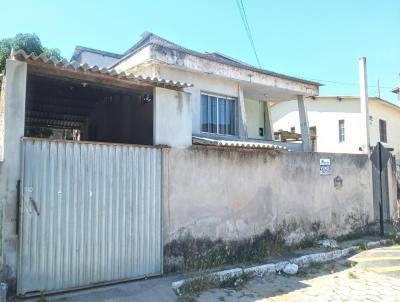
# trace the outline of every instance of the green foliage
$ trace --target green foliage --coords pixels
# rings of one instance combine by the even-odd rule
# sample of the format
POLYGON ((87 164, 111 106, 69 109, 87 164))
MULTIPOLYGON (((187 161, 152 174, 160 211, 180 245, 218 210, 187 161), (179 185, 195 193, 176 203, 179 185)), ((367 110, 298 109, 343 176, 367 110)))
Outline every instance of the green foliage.
POLYGON ((59 49, 52 49, 43 47, 39 37, 35 34, 25 33, 26 34, 18 33, 15 37, 11 38, 7 38, 0 40, 0 73, 5 67, 6 60, 10 55, 12 49, 16 50, 23 49, 26 53, 30 53, 34 52, 38 55, 44 52, 48 56, 53 56, 58 59, 62 59, 59 49))
MULTIPOLYGON (((182 257, 183 261, 183 269, 188 271, 193 270, 203 270, 228 265, 242 263, 255 263, 264 261, 265 257, 280 255, 284 253, 288 248, 285 242, 283 230, 279 230, 273 233, 267 230, 262 233, 251 238, 239 240, 224 241, 220 239, 214 241, 207 238, 194 238, 189 235, 179 240, 174 240, 164 248, 164 254, 166 258, 175 258, 182 257)), ((165 270, 168 272, 179 270, 179 268, 166 266, 165 270)))

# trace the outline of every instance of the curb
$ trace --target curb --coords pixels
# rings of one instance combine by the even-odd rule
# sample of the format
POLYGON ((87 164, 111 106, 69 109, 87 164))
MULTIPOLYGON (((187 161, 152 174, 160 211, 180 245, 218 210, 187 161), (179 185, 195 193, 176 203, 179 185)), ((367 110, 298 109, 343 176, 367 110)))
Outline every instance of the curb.
MULTIPOLYGON (((345 257, 352 253, 361 249, 361 246, 356 245, 343 249, 326 252, 310 254, 288 260, 289 261, 283 261, 276 263, 264 264, 246 268, 235 268, 207 274, 200 277, 196 277, 180 280, 172 283, 171 286, 173 290, 180 296, 180 288, 187 282, 206 277, 219 279, 221 282, 232 277, 237 277, 245 274, 262 276, 267 273, 275 273, 281 271, 286 264, 292 263, 297 264, 300 268, 304 268, 316 263, 325 263, 345 257)), ((388 238, 384 240, 369 242, 365 245, 369 248, 374 248, 394 242, 388 238)))

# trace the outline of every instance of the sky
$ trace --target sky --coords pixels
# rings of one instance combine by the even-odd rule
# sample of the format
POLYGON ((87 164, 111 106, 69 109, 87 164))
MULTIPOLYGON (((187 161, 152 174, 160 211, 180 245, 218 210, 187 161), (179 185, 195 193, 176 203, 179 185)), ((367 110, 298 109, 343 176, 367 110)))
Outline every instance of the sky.
MULTIPOLYGON (((325 85, 320 90, 320 95, 358 95, 358 61, 360 57, 367 57, 369 96, 377 96, 377 83, 379 79, 381 97, 396 103, 396 96, 389 91, 400 83, 400 0, 253 0, 242 0, 262 68, 280 73, 317 81, 325 85)), ((130 0, 98 1, 86 0, 51 1, 47 0, 36 1, 22 0, 15 1, 0 0, 0 18, 2 25, 0 32, 0 39, 14 36, 18 33, 36 33, 41 39, 44 46, 60 49, 63 56, 69 60, 76 45, 84 46, 118 53, 122 53, 140 39, 140 35, 145 31, 149 31, 185 47, 199 51, 217 51, 254 65, 258 65, 247 35, 235 0, 130 0)))

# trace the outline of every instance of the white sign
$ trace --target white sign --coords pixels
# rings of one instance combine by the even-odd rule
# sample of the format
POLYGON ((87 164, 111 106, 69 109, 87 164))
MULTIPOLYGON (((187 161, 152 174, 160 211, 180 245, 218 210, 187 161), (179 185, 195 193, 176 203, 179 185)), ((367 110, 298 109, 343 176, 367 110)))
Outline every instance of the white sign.
POLYGON ((320 159, 320 175, 322 176, 331 175, 331 163, 330 159, 320 159))

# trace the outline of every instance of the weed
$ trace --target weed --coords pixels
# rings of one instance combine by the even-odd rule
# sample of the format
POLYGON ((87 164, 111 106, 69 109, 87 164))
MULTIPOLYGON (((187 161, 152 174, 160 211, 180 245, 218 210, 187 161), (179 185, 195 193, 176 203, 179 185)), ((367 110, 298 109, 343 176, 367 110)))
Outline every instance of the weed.
POLYGON ((315 246, 315 239, 314 239, 310 237, 306 236, 295 246, 295 248, 300 249, 304 249, 309 248, 315 246))
POLYGON ((368 246, 369 245, 365 242, 362 242, 360 245, 360 249, 364 251, 369 249, 368 246))
POLYGON ((201 276, 194 279, 188 281, 183 284, 180 289, 180 296, 178 301, 196 301, 196 297, 202 292, 206 291, 213 288, 230 288, 241 289, 251 278, 250 274, 242 273, 244 274, 230 276, 221 280, 217 277, 212 276, 208 275, 201 276))
POLYGON ((354 272, 350 271, 348 274, 351 279, 358 279, 358 277, 354 272))
POLYGON ((366 235, 365 231, 361 230, 357 230, 359 231, 352 232, 348 234, 339 236, 335 238, 337 242, 342 242, 346 241, 359 239, 364 236, 366 235))
MULTIPOLYGON (((214 241, 207 238, 194 238, 188 235, 178 240, 174 240, 165 246, 164 251, 165 258, 182 259, 182 270, 205 270, 210 268, 233 264, 261 262, 267 257, 273 255, 280 255, 288 249, 284 239, 283 231, 278 231, 274 233, 267 230, 260 234, 248 239, 225 241, 220 239, 214 241)), ((165 271, 169 272, 179 270, 175 264, 169 267, 165 267, 165 271)))
POLYGON ((399 233, 395 232, 392 233, 388 235, 384 237, 387 237, 385 238, 393 241, 392 244, 400 244, 400 237, 399 233))

